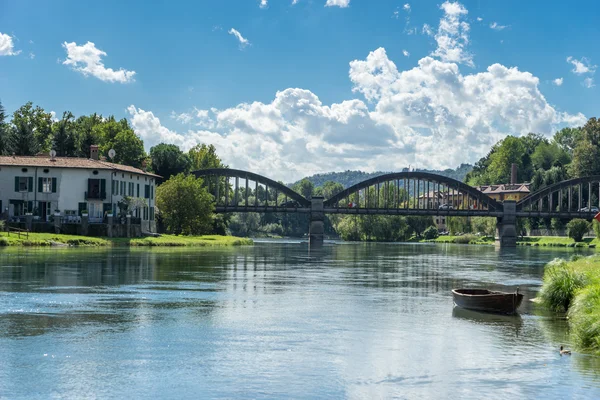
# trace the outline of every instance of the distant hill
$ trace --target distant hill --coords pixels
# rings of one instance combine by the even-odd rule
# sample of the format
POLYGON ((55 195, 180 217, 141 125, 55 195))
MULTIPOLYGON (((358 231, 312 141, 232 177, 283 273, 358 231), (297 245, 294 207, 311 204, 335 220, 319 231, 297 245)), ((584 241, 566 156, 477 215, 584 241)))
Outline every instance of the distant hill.
MULTIPOLYGON (((352 171, 348 170, 343 172, 334 172, 322 174, 316 174, 305 178, 312 182, 315 187, 321 186, 328 181, 333 181, 341 184, 346 188, 365 180, 386 174, 391 172, 378 171, 378 172, 369 173, 361 171, 352 171)), ((437 170, 417 169, 417 171, 427 172, 452 178, 463 182, 467 173, 473 169, 473 166, 469 164, 462 164, 455 169, 437 170)), ((408 171, 408 167, 401 171, 408 171)), ((292 186, 298 182, 295 182, 288 186, 292 186)))

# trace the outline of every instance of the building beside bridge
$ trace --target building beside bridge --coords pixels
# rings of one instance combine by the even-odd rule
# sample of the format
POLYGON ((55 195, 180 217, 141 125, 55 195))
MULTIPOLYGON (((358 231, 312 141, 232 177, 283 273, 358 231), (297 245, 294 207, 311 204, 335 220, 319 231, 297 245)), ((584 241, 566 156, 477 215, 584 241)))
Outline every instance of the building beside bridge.
POLYGON ((90 224, 107 222, 108 215, 112 215, 115 219, 124 212, 119 205, 126 197, 137 198, 138 207, 132 210, 132 218, 141 225, 141 231, 156 232, 155 211, 156 175, 137 168, 108 162, 98 157, 98 146, 91 146, 90 159, 70 157, 50 157, 49 155, 27 156, 0 156, 0 208, 3 218, 11 222, 24 222, 29 214, 37 224, 60 218, 66 223, 80 223, 85 213, 90 224))

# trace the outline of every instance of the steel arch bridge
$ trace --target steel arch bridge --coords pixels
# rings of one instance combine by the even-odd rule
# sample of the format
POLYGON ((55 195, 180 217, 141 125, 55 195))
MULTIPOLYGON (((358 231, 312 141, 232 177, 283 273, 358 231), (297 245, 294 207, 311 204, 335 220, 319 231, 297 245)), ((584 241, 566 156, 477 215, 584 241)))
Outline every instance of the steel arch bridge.
POLYGON ((386 174, 366 180, 343 190, 327 199, 320 197, 307 198, 281 183, 252 172, 226 168, 196 170, 193 175, 203 178, 210 192, 215 197, 215 209, 216 213, 241 212, 305 213, 310 215, 310 238, 316 242, 322 241, 324 214, 377 215, 467 216, 479 216, 496 217, 498 221, 498 234, 501 244, 505 242, 508 247, 516 245, 516 217, 592 218, 600 206, 600 176, 572 179, 549 186, 531 194, 517 203, 513 201, 499 202, 473 187, 449 177, 423 172, 403 172, 386 174))

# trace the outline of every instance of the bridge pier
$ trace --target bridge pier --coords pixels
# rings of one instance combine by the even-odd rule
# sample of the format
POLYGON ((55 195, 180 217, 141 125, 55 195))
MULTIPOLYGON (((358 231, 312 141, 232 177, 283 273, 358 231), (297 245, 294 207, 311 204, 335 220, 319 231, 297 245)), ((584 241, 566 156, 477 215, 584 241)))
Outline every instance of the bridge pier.
POLYGON ((517 238, 516 215, 516 201, 506 201, 503 202, 504 212, 503 217, 497 217, 496 234, 496 245, 500 247, 509 248, 516 247, 517 238))
POLYGON ((313 197, 311 200, 310 223, 309 228, 309 246, 313 247, 322 245, 324 240, 324 217, 325 219, 324 210, 324 197, 313 197))

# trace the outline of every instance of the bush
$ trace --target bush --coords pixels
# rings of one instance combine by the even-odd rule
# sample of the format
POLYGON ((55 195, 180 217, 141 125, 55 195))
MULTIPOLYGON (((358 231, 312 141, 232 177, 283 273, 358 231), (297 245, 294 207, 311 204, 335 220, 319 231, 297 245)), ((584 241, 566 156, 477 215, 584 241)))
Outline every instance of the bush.
POLYGON ((436 239, 439 235, 438 230, 435 226, 431 226, 426 229, 425 230, 423 234, 425 239, 429 240, 434 239, 436 239))
POLYGON ((571 332, 571 336, 576 346, 581 349, 596 352, 600 352, 600 285, 591 285, 580 291, 574 299, 568 314, 570 323, 571 332))
POLYGON ((574 297, 577 290, 585 286, 586 282, 586 277, 581 273, 574 271, 572 267, 569 267, 565 260, 556 259, 546 265, 543 280, 543 284, 540 293, 540 297, 544 305, 553 310, 559 312, 564 312, 568 310, 570 304, 574 297))
POLYGON ((600 222, 596 220, 594 220, 593 223, 593 228, 597 238, 600 238, 600 222))
POLYGON ((590 224, 586 220, 580 219, 572 219, 567 225, 568 236, 578 242, 582 241, 584 235, 588 232, 590 228, 590 224))
POLYGON ((478 236, 471 234, 466 234, 464 235, 458 236, 454 239, 454 243, 461 244, 468 244, 472 242, 474 242, 478 240, 478 236))

